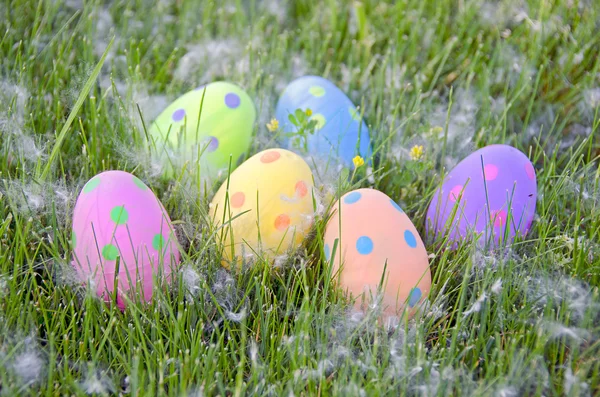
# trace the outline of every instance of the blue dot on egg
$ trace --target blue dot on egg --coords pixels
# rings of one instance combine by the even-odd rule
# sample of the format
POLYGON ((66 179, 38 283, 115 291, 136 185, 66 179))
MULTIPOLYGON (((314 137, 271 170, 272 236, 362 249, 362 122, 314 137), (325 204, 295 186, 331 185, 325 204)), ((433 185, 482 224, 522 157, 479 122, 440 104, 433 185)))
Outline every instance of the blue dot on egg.
POLYGON ((348 204, 352 204, 355 203, 360 200, 361 196, 361 193, 356 191, 348 194, 344 197, 344 203, 348 204))
POLYGON ((403 209, 397 204, 394 200, 390 199, 391 204, 393 205, 395 209, 399 211, 400 213, 404 213, 403 209))
POLYGON ((408 303, 410 307, 414 307, 419 301, 421 299, 422 293, 420 289, 421 288, 416 287, 411 290, 409 297, 408 303))
POLYGON ((373 243, 371 239, 366 236, 362 236, 357 239, 356 244, 356 248, 359 254, 363 255, 367 255, 371 253, 373 249, 373 243))
POLYGON ((324 249, 325 254, 325 258, 328 262, 330 260, 331 256, 331 250, 328 244, 325 244, 324 249))
POLYGON ((404 235, 405 242, 406 242, 408 246, 412 248, 416 248, 417 244, 417 241, 414 234, 409 230, 405 230, 404 235))

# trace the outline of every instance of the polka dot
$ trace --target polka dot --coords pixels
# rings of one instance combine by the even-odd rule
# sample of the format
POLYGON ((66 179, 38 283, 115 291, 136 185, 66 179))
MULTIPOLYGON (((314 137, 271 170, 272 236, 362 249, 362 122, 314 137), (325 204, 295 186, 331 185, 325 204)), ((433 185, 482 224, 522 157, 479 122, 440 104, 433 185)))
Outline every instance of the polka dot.
POLYGON ((102 252, 102 256, 107 260, 111 261, 116 260, 116 259, 119 255, 119 253, 118 248, 111 244, 108 244, 103 247, 102 252))
POLYGON ((237 94, 233 93, 228 93, 225 97, 225 102, 226 106, 233 109, 238 107, 240 104, 240 98, 237 94))
POLYGON ((451 202, 455 202, 456 200, 460 198, 463 191, 463 186, 461 185, 455 185, 450 191, 448 198, 451 202))
POLYGON ((161 234, 157 234, 153 237, 152 244, 153 248, 158 251, 161 251, 166 245, 166 241, 163 235, 161 234))
POLYGON ((328 262, 330 260, 331 256, 331 249, 329 245, 327 244, 325 244, 324 248, 325 258, 328 262))
POLYGON ((242 207, 245 201, 245 194, 242 192, 236 192, 231 196, 230 203, 233 209, 234 208, 238 208, 242 207))
POLYGON ((295 187, 295 191, 298 197, 302 198, 306 196, 308 192, 308 189, 304 181, 300 181, 296 183, 295 187))
POLYGON ((276 219, 274 223, 275 228, 280 231, 283 231, 287 229, 290 224, 290 219, 288 215, 284 214, 280 214, 276 219))
POLYGON ((172 120, 176 122, 183 120, 186 114, 185 110, 181 108, 176 110, 175 110, 172 115, 172 120))
POLYGON ((76 235, 74 231, 72 231, 71 236, 71 247, 74 248, 76 247, 76 235))
POLYGON ((408 246, 412 248, 416 248, 417 244, 417 241, 415 235, 409 230, 405 230, 404 233, 404 239, 408 246))
POLYGON ((128 213, 124 207, 125 206, 116 206, 110 211, 110 216, 113 221, 114 222, 119 225, 124 224, 127 222, 128 218, 128 213))
POLYGON ((321 97, 325 95, 326 91, 323 87, 319 86, 311 86, 309 89, 310 94, 315 97, 321 97))
POLYGON ((394 208, 400 212, 400 213, 404 213, 403 209, 393 200, 391 198, 390 201, 394 208))
POLYGON ((260 159, 261 162, 266 164, 274 162, 280 158, 281 154, 277 151, 268 151, 261 156, 260 159))
POLYGON ((422 292, 421 292, 420 288, 416 287, 411 290, 408 301, 408 303, 411 308, 415 306, 418 303, 422 296, 422 292))
POLYGON ((95 177, 93 178, 87 182, 83 189, 83 192, 86 193, 86 194, 91 192, 92 191, 100 184, 101 180, 99 177, 95 177))
POLYGON ((363 255, 367 255, 371 253, 373 249, 373 243, 371 239, 366 236, 362 236, 357 239, 356 244, 356 248, 359 254, 363 255))
POLYGON ((498 168, 496 165, 492 164, 488 164, 484 166, 485 181, 490 181, 495 180, 498 174, 498 168))
POLYGON ((494 222, 494 227, 501 227, 505 225, 507 218, 507 214, 505 210, 496 210, 491 212, 490 220, 494 222))
POLYGON ((326 119, 325 118, 322 114, 319 113, 315 114, 311 117, 311 120, 317 120, 316 129, 320 129, 323 128, 326 123, 326 119))
POLYGON ((348 109, 349 113, 353 120, 357 121, 361 121, 361 116, 360 111, 356 108, 352 106, 351 105, 348 109))
POLYGON ((533 166, 530 162, 527 162, 525 165, 525 170, 527 175, 530 180, 534 180, 535 178, 535 170, 533 166))
POLYGON ((135 176, 133 176, 133 181, 135 185, 139 188, 143 190, 145 190, 148 188, 140 179, 135 176))
POLYGON ((212 136, 205 138, 202 148, 206 147, 206 151, 210 153, 211 152, 213 152, 217 150, 219 146, 219 140, 215 137, 212 136))
POLYGON ((357 202, 361 199, 361 193, 356 191, 348 194, 344 197, 344 203, 349 204, 353 204, 357 202))

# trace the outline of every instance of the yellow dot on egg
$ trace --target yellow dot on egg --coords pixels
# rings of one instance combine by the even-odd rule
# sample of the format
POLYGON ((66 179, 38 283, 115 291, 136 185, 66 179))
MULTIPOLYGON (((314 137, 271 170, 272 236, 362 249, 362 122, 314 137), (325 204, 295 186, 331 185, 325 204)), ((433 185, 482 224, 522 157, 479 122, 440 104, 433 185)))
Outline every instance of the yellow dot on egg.
POLYGON ((320 129, 323 128, 326 123, 326 119, 325 118, 322 114, 319 113, 312 115, 311 120, 317 121, 316 128, 316 129, 320 129))

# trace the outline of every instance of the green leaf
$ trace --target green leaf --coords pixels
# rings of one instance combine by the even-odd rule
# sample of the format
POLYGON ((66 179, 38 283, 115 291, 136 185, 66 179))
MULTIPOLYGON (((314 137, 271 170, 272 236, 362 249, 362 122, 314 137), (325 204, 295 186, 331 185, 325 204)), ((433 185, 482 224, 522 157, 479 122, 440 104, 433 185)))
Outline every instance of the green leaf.
POLYGON ((51 153, 39 179, 45 180, 54 162, 58 156, 61 147, 66 137, 70 127, 82 106, 97 78, 100 73, 101 69, 112 46, 115 38, 115 36, 113 36, 101 58, 83 87, 71 112, 66 122, 63 126, 58 136, 51 153))

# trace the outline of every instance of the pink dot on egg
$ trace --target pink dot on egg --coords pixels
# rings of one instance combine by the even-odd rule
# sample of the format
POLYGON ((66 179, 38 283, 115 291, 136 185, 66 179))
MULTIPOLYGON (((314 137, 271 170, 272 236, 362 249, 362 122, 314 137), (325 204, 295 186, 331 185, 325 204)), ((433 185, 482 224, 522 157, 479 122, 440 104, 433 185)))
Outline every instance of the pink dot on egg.
POLYGON ((245 201, 245 194, 242 192, 236 192, 231 196, 230 203, 233 208, 238 208, 242 207, 245 201))
POLYGON ((455 185, 450 191, 448 198, 451 202, 455 202, 458 198, 459 199, 463 190, 463 186, 461 185, 455 185))
POLYGON ((507 212, 504 210, 496 210, 491 212, 491 219, 494 223, 494 227, 501 227, 505 225, 507 217, 507 212))
POLYGON ((284 214, 280 214, 276 219, 274 223, 275 228, 280 231, 283 231, 287 229, 290 224, 291 221, 288 215, 284 214))
POLYGON ((535 176, 535 171, 533 165, 529 162, 528 161, 525 165, 525 170, 529 179, 532 180, 534 180, 535 176))
POLYGON ((486 164, 484 168, 485 179, 486 181, 490 181, 495 180, 498 174, 498 168, 496 165, 492 164, 486 164))
POLYGON ((277 160, 281 157, 281 154, 277 151, 268 151, 261 156, 260 159, 261 162, 266 164, 271 163, 277 160))
POLYGON ((295 185, 295 190, 298 196, 301 198, 305 197, 308 191, 308 189, 305 183, 306 182, 300 181, 295 185))

